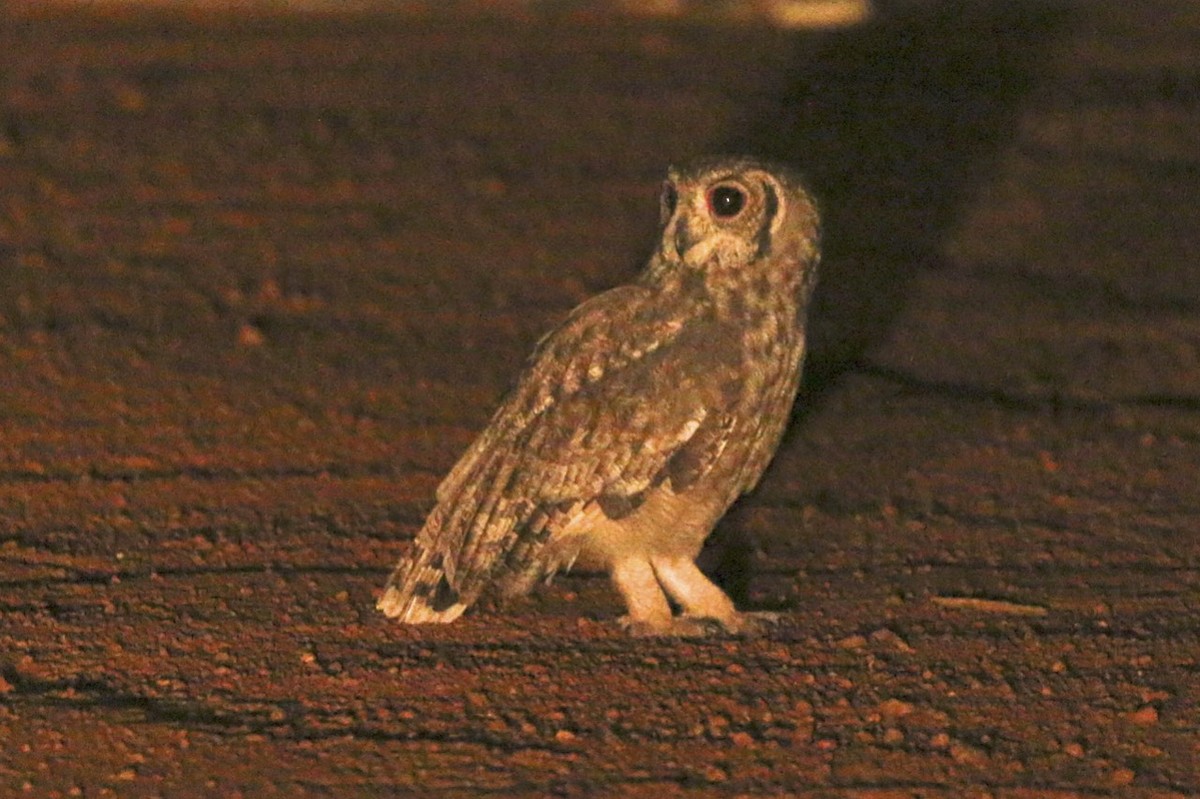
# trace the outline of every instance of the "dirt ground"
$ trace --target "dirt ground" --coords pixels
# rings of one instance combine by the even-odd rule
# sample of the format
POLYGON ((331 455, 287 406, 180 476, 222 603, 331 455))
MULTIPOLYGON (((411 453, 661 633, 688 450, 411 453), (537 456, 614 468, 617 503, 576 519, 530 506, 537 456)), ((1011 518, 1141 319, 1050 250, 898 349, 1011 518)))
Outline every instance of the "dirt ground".
POLYGON ((617 19, 584 10, 462 17, 360 11, 345 15, 62 12, 0 4, 0 794, 5 797, 700 796, 1043 799, 1200 796, 1200 10, 1191 2, 998 2, 885 4, 876 22, 841 32, 806 33, 692 20, 617 19), (444 629, 401 628, 372 608, 383 580, 425 515, 438 480, 482 425, 537 338, 580 299, 633 276, 653 241, 658 183, 671 160, 731 149, 787 160, 805 170, 826 211, 827 256, 805 389, 788 436, 761 490, 738 505, 715 535, 705 563, 746 607, 783 611, 785 622, 763 639, 628 640, 613 623, 622 608, 600 575, 571 575, 505 613, 478 613, 444 629))

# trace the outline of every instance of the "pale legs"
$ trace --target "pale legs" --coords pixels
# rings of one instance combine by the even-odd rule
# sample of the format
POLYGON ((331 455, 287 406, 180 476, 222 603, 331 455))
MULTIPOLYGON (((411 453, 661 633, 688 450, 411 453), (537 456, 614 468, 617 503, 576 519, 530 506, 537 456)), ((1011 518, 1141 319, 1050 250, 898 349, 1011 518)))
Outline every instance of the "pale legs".
POLYGON ((764 626, 778 621, 776 614, 738 612, 730 598, 703 574, 690 557, 655 557, 648 560, 632 558, 617 562, 612 568, 611 577, 626 603, 628 614, 621 622, 634 635, 669 635, 692 636, 705 635, 716 631, 712 622, 731 633, 758 632, 764 626), (664 591, 684 610, 684 616, 674 617, 664 591))

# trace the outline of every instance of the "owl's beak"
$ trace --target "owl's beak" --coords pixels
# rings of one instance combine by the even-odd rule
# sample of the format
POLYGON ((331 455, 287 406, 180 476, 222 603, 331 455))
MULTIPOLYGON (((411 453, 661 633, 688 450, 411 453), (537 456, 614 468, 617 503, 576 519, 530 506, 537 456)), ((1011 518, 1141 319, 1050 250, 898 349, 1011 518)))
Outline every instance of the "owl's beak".
POLYGON ((673 235, 672 239, 679 260, 683 261, 687 252, 696 242, 692 236, 687 224, 686 219, 680 217, 675 220, 673 235))

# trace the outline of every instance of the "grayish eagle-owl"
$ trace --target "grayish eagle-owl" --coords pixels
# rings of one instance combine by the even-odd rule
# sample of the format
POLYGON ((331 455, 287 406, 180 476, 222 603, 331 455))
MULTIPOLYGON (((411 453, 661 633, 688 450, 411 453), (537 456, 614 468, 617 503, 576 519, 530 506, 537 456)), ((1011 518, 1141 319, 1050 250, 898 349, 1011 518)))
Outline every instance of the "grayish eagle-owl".
POLYGON ((437 504, 389 580, 377 606, 387 615, 408 623, 452 622, 482 596, 507 597, 522 594, 579 558, 606 568, 627 606, 626 626, 635 634, 701 634, 717 625, 733 633, 755 629, 762 615, 738 612, 729 597, 699 570, 694 561, 714 525, 738 497, 754 488, 780 442, 798 387, 805 350, 805 321, 819 262, 819 217, 813 200, 791 170, 745 157, 704 158, 670 170, 661 193, 661 238, 644 271, 633 281, 586 300, 539 343, 523 374, 485 428, 437 488, 437 504))

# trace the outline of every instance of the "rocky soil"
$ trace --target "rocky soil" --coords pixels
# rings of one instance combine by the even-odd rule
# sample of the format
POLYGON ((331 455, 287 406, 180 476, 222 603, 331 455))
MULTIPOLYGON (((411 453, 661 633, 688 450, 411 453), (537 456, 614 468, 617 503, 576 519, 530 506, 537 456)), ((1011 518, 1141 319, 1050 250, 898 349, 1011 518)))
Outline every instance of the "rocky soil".
POLYGON ((578 10, 454 16, 362 9, 352 13, 54 10, 14 2, 0 7, 0 795, 45 797, 760 796, 959 799, 1184 798, 1200 791, 1200 14, 1190 2, 1023 2, 885 4, 875 22, 840 32, 793 32, 695 19, 616 18, 578 10), (401 628, 372 608, 382 581, 429 509, 435 484, 485 421, 536 339, 578 301, 633 276, 653 242, 658 184, 668 161, 730 149, 786 160, 806 171, 827 213, 827 256, 804 395, 769 477, 719 527, 705 562, 745 607, 782 611, 784 623, 763 639, 629 640, 613 624, 621 609, 602 576, 574 574, 503 613, 478 613, 444 629, 401 628))

